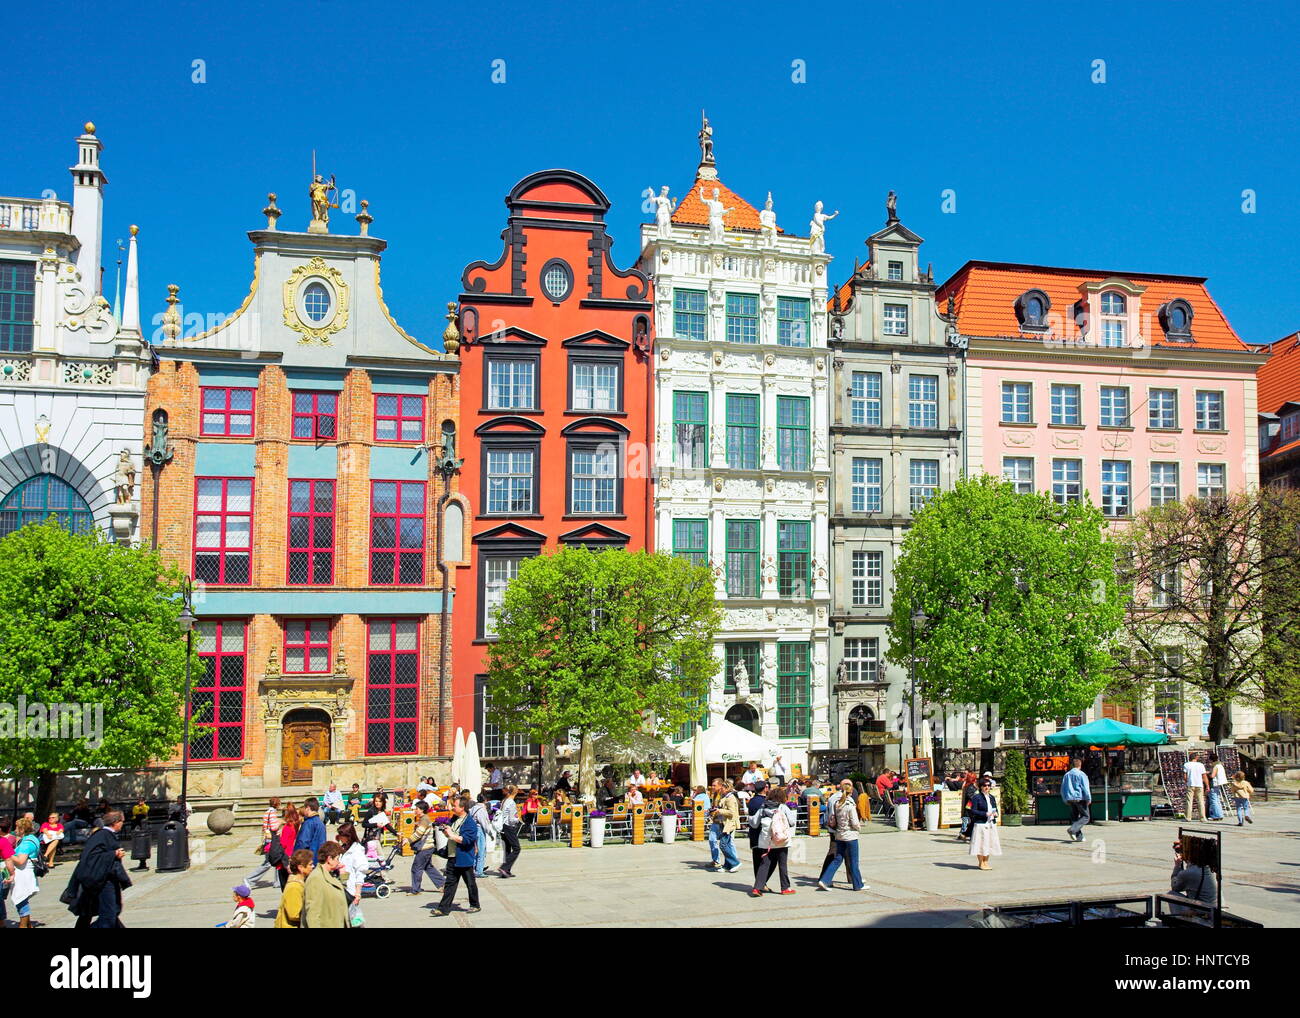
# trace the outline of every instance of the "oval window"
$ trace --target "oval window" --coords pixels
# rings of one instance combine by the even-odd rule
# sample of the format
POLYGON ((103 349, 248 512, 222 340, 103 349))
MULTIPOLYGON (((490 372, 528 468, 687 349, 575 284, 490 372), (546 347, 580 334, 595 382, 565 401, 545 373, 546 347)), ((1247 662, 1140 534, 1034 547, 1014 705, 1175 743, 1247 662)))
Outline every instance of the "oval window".
POLYGON ((329 313, 331 304, 331 298, 328 289, 321 282, 312 282, 303 290, 302 305, 304 313, 309 320, 315 323, 319 323, 325 320, 329 313))
POLYGON ((559 263, 554 263, 547 267, 543 274, 543 287, 548 297, 554 301, 562 301, 567 294, 570 286, 569 274, 565 266, 559 263))

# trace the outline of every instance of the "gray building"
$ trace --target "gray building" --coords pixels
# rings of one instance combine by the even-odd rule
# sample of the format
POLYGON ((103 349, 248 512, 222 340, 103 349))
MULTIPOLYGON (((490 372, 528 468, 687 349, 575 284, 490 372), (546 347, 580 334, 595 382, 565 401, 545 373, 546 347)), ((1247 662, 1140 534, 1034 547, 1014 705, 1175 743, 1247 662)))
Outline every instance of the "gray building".
POLYGON ((833 480, 830 520, 831 586, 832 745, 846 756, 863 753, 867 766, 897 765, 910 751, 911 736, 899 731, 909 715, 910 688, 907 668, 886 662, 894 567, 913 514, 937 491, 951 486, 963 471, 961 438, 964 425, 964 354, 956 331, 935 306, 932 272, 919 267, 920 238, 897 219, 891 196, 886 226, 868 238, 869 258, 834 294, 831 307, 832 393, 830 416, 833 480))

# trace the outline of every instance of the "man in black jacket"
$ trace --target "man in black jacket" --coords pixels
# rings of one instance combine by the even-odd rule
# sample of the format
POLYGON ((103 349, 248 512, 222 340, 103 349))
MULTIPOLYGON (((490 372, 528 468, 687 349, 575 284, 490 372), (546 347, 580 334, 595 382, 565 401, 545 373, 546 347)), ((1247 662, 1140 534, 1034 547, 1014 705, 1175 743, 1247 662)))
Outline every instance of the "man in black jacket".
POLYGON ((750 819, 748 827, 748 836, 754 873, 757 880, 761 858, 761 854, 758 850, 758 843, 761 833, 761 822, 757 824, 752 819, 760 814, 767 804, 766 795, 767 783, 761 780, 754 784, 753 793, 748 803, 748 812, 750 819))
POLYGON ((112 810, 105 815, 103 826, 95 830, 87 841, 62 899, 78 917, 76 928, 115 928, 120 927, 121 891, 133 884, 121 861, 125 853, 119 845, 118 835, 125 819, 120 811, 112 810))

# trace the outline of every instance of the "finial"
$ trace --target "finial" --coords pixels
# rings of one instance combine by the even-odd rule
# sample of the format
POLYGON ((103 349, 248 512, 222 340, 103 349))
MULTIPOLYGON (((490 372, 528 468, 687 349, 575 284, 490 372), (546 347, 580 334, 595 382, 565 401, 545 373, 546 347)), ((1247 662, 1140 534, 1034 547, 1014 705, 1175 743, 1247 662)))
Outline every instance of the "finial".
POLYGON ((84 125, 84 130, 87 135, 95 135, 96 127, 93 122, 88 121, 84 125))
POLYGON ((369 225, 373 222, 373 217, 368 212, 368 200, 363 199, 360 203, 361 210, 355 218, 360 225, 360 236, 368 236, 369 225))
POLYGON ((277 193, 271 192, 267 194, 268 204, 261 212, 267 217, 267 230, 275 230, 277 227, 276 223, 281 213, 276 204, 277 193))
POLYGON ((167 342, 175 342, 181 331, 181 319, 180 314, 176 307, 179 301, 178 294, 179 286, 175 284, 167 284, 168 296, 166 300, 168 307, 163 316, 162 331, 167 342))
POLYGON ((455 302, 448 302, 447 306, 448 310, 445 316, 449 323, 442 336, 445 352, 453 356, 457 355, 461 340, 460 332, 457 326, 457 306, 455 302))
POLYGON ((139 230, 138 226, 133 224, 129 228, 130 235, 134 237, 138 235, 139 230))

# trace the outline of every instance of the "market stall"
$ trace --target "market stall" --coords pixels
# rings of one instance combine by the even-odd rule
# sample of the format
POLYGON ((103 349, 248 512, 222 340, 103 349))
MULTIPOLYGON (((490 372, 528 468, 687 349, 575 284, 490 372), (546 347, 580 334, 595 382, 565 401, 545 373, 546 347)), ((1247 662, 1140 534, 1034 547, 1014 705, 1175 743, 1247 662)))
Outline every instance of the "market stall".
POLYGON ((1144 782, 1125 779, 1123 748, 1133 745, 1162 745, 1170 740, 1166 734, 1105 718, 1046 736, 1044 741, 1053 753, 1031 754, 1029 766, 1030 791, 1035 795, 1038 820, 1069 820, 1070 809, 1060 797, 1060 779, 1069 768, 1069 749, 1081 750, 1088 754, 1095 774, 1089 774, 1093 794, 1092 817, 1104 819, 1148 818, 1152 815, 1151 790, 1144 782), (1095 771, 1100 771, 1102 789, 1096 789, 1095 771), (1117 779, 1112 790, 1112 777, 1117 779))

